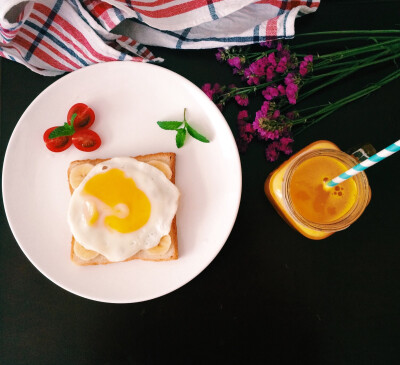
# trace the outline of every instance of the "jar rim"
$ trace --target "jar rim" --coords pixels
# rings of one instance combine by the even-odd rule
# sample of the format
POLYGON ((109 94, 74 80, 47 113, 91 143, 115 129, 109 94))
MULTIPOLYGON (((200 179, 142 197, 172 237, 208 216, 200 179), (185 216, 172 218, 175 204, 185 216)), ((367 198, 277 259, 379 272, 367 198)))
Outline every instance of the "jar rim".
POLYGON ((290 192, 290 182, 297 167, 305 161, 311 158, 319 156, 324 156, 336 158, 350 168, 355 166, 358 162, 354 157, 340 150, 328 149, 315 149, 317 150, 306 151, 297 156, 289 165, 284 174, 282 186, 283 202, 287 211, 295 221, 303 225, 314 230, 326 232, 333 232, 345 229, 360 217, 368 204, 370 199, 370 188, 366 174, 362 172, 352 177, 357 184, 358 197, 350 209, 343 215, 334 221, 327 223, 322 223, 311 221, 303 217, 294 207, 290 192), (365 190, 365 194, 361 193, 365 190))

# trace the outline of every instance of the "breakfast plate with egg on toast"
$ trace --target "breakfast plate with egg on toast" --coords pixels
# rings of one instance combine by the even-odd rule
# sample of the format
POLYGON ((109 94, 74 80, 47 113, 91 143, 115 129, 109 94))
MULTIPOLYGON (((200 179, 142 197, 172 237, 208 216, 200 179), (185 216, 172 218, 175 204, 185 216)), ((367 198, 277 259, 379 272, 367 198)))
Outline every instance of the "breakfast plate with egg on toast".
POLYGON ((240 158, 233 135, 221 112, 199 88, 178 74, 156 65, 132 62, 110 62, 93 65, 70 73, 56 81, 41 93, 23 113, 13 132, 6 150, 3 168, 2 188, 4 205, 8 221, 17 243, 30 262, 44 275, 63 289, 87 299, 112 303, 132 303, 153 299, 172 292, 186 284, 204 270, 221 250, 228 239, 238 212, 242 187, 240 158), (96 149, 88 148, 84 138, 59 152, 54 152, 45 146, 43 133, 50 127, 58 125, 68 130, 73 123, 65 119, 72 105, 87 105, 94 110, 96 120, 87 127, 83 119, 74 121, 98 136, 96 149), (184 142, 178 149, 175 131, 160 128, 157 121, 181 121, 185 111, 186 119, 191 126, 184 142), (209 143, 203 143, 192 136, 205 135, 209 143))

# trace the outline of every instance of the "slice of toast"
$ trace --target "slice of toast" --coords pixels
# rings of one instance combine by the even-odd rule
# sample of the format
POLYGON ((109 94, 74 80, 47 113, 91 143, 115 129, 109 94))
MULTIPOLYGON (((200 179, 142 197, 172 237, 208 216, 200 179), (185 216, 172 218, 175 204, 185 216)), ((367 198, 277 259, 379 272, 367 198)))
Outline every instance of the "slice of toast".
MULTIPOLYGON (((177 236, 176 215, 171 224, 169 235, 171 239, 171 244, 167 252, 162 254, 153 253, 147 250, 142 250, 138 252, 124 261, 128 261, 138 259, 152 261, 165 261, 178 259, 178 243, 177 236)), ((171 170, 172 174, 169 180, 173 183, 175 183, 175 161, 176 157, 175 153, 158 153, 154 154, 151 154, 132 157, 139 161, 147 163, 154 161, 159 161, 168 165, 171 170)), ((74 246, 76 242, 74 237, 72 237, 71 246, 71 260, 78 265, 96 265, 113 263, 104 256, 100 254, 93 258, 88 260, 85 260, 79 257, 75 253, 74 246)), ((80 160, 72 161, 68 169, 68 179, 71 196, 74 190, 70 181, 70 173, 72 169, 80 164, 88 163, 94 165, 108 160, 110 159, 87 159, 85 160, 80 160)))

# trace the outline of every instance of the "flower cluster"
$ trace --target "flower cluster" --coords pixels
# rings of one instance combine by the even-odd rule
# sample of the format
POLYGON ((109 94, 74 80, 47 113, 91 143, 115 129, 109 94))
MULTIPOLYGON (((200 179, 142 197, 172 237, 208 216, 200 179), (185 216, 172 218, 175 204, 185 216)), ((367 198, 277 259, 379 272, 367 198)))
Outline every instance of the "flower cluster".
POLYGON ((235 78, 239 78, 241 86, 231 84, 227 86, 205 84, 202 88, 209 98, 222 110, 228 101, 233 100, 241 107, 249 107, 249 110, 240 110, 237 119, 238 136, 237 143, 240 151, 245 152, 251 142, 257 140, 265 143, 265 156, 268 161, 275 161, 281 153, 288 155, 292 153, 293 130, 296 126, 296 134, 329 115, 335 110, 376 90, 383 85, 399 77, 400 70, 396 70, 387 76, 361 90, 334 102, 329 102, 319 107, 310 107, 301 111, 297 109, 300 101, 328 86, 366 67, 400 59, 400 30, 387 30, 383 31, 342 31, 338 32, 340 38, 331 39, 335 32, 324 32, 302 35, 307 37, 322 36, 326 39, 291 47, 279 41, 269 41, 261 43, 256 47, 219 49, 216 55, 217 60, 230 66, 235 78), (326 54, 313 56, 309 54, 301 56, 292 50, 314 45, 342 43, 346 34, 353 42, 356 38, 360 41, 352 48, 346 45, 345 49, 326 54), (372 32, 385 34, 379 39, 370 36, 372 32), (262 98, 251 98, 258 93, 262 98))
MULTIPOLYGON (((234 51, 219 49, 216 55, 217 60, 226 62, 232 69, 233 74, 241 77, 241 81, 248 85, 250 89, 255 87, 260 90, 265 100, 255 115, 254 119, 250 120, 249 112, 245 110, 240 111, 237 118, 238 134, 237 142, 240 152, 246 152, 249 143, 255 138, 267 142, 266 153, 267 160, 272 161, 279 156, 280 151, 286 154, 292 153, 290 145, 293 141, 290 133, 291 125, 289 116, 281 113, 280 108, 287 104, 296 104, 297 95, 303 78, 312 68, 313 57, 309 55, 299 62, 298 58, 290 52, 289 48, 281 43, 266 42, 262 44, 268 48, 254 59, 249 55, 238 54, 234 51)), ((233 98, 240 106, 245 107, 249 105, 249 89, 236 87, 233 83, 226 88, 221 88, 220 84, 204 84, 202 89, 218 106, 222 110, 227 100, 233 98)))

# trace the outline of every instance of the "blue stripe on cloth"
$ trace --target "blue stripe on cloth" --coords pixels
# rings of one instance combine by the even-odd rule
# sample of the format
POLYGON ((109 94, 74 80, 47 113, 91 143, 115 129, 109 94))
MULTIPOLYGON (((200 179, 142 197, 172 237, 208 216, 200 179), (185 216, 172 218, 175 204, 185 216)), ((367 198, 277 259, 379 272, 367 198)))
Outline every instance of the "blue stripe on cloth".
POLYGON ((135 12, 139 21, 143 21, 143 19, 140 13, 136 11, 135 12))
POLYGON ((5 36, 1 35, 1 38, 5 41, 1 43, 10 43, 11 42, 13 38, 6 38, 5 36))
POLYGON ((215 20, 219 19, 218 15, 216 13, 215 8, 213 2, 213 0, 207 0, 208 6, 209 11, 211 16, 213 20, 215 20))
MULTIPOLYGON (((77 0, 69 0, 75 7, 75 9, 80 18, 90 27, 93 28, 89 23, 86 18, 82 13, 79 8, 79 6, 76 1, 77 0)), ((96 32, 96 34, 103 42, 107 42, 109 40, 100 34, 96 32)), ((92 18, 100 25, 103 26, 100 21, 100 20, 95 17, 92 18)), ((91 13, 90 12, 86 9, 89 13, 91 13)), ((83 6, 83 2, 81 5, 83 6)))
POLYGON ((283 26, 283 36, 285 39, 287 35, 286 32, 286 28, 287 20, 289 13, 290 12, 287 12, 284 17, 283 26))
POLYGON ((120 56, 118 58, 119 61, 123 61, 125 59, 126 55, 125 54, 121 52, 120 56))
POLYGON ((139 44, 136 46, 137 52, 142 53, 140 52, 144 51, 145 47, 143 44, 139 44))
MULTIPOLYGON (((135 22, 139 24, 156 30, 162 33, 178 39, 178 40, 182 41, 181 43, 211 42, 228 43, 254 43, 254 35, 244 36, 220 37, 214 37, 202 38, 190 39, 185 36, 188 34, 181 33, 181 34, 171 31, 165 30, 161 30, 151 27, 144 23, 140 22, 136 19, 130 17, 129 21, 135 22)), ((271 40, 283 39, 284 37, 281 35, 273 35, 269 36, 258 36, 258 41, 263 42, 271 40)), ((292 38, 294 36, 289 36, 292 38)), ((222 44, 219 46, 223 46, 222 44)))
POLYGON ((277 16, 278 16, 282 15, 285 11, 287 7, 287 0, 282 0, 281 2, 281 6, 278 12, 277 16))
POLYGON ((125 18, 122 14, 122 13, 119 8, 114 7, 113 9, 115 14, 117 18, 121 21, 125 20, 125 18))
POLYGON ((126 5, 131 9, 134 9, 132 5, 130 0, 125 0, 126 5))
MULTIPOLYGON (((223 43, 234 42, 240 43, 247 42, 253 42, 255 36, 245 36, 239 37, 241 36, 225 37, 212 37, 204 38, 190 39, 185 37, 183 33, 179 34, 169 31, 160 31, 163 33, 171 36, 177 38, 182 41, 182 43, 186 42, 190 43, 191 42, 195 42, 210 41, 223 43)), ((274 40, 284 38, 281 36, 259 36, 259 41, 261 42, 273 39, 274 40)))
POLYGON ((400 151, 400 146, 396 145, 397 144, 393 144, 391 145, 386 148, 385 149, 391 152, 395 152, 400 151))
POLYGON ((259 31, 260 27, 258 24, 256 27, 255 25, 253 32, 253 36, 254 42, 259 42, 259 31))
POLYGON ((372 156, 368 159, 371 161, 377 163, 375 162, 379 162, 384 159, 384 157, 380 157, 380 156, 376 154, 372 156))
POLYGON ((37 35, 31 45, 24 58, 27 61, 29 61, 38 46, 46 33, 51 24, 58 12, 61 7, 63 0, 58 0, 55 4, 48 17, 42 27, 43 28, 39 28, 37 35))
MULTIPOLYGON (((66 44, 53 35, 47 31, 46 36, 51 40, 58 46, 64 50, 77 60, 84 66, 88 66, 88 63, 74 52, 74 51, 66 46, 66 44)), ((35 24, 29 21, 26 21, 25 24, 35 30, 39 32, 41 31, 41 28, 35 24)))
POLYGON ((182 33, 176 45, 176 49, 181 49, 182 44, 185 39, 186 41, 186 37, 189 33, 191 29, 192 28, 186 28, 182 33))

